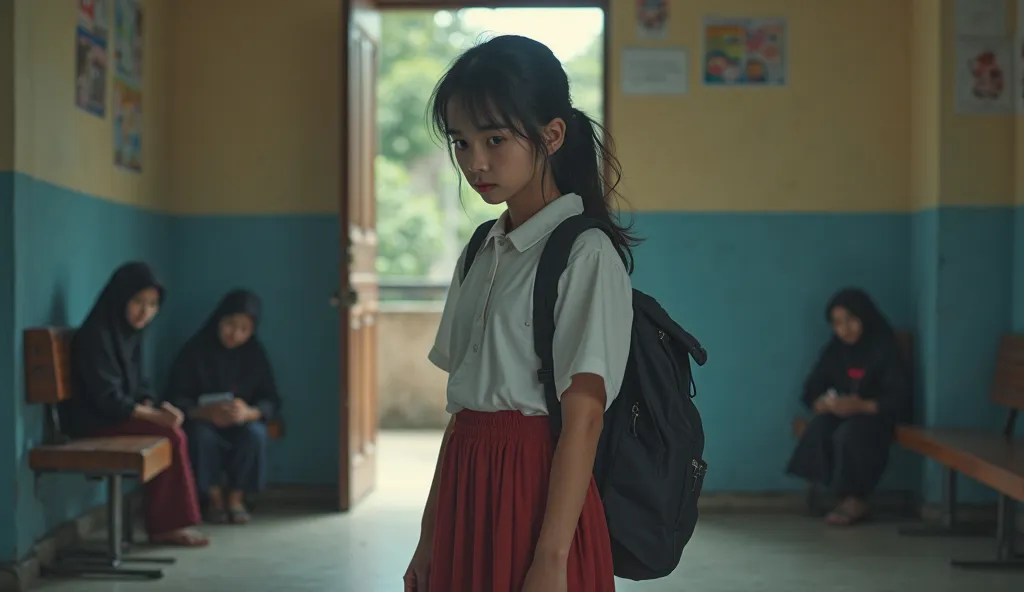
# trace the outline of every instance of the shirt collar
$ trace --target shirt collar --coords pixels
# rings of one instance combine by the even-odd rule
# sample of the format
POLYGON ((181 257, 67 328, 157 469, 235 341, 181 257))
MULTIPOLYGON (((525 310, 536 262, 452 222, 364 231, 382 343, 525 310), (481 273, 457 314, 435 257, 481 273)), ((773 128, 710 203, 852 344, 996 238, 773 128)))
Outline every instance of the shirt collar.
POLYGON ((503 212, 488 234, 487 242, 496 237, 506 237, 520 253, 525 251, 550 234, 560 223, 569 218, 584 212, 584 208, 582 199, 578 194, 568 193, 552 201, 533 216, 509 233, 504 232, 508 221, 508 211, 503 212))

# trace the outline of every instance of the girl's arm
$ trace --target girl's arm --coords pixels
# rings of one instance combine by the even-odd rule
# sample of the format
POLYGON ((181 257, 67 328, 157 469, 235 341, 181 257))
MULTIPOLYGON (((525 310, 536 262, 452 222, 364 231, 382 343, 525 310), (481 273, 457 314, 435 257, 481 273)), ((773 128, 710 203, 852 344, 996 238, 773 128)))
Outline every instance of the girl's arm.
POLYGON ((566 561, 591 479, 598 442, 602 431, 606 397, 604 381, 598 374, 582 373, 573 376, 570 386, 562 395, 562 428, 552 461, 545 516, 535 552, 535 560, 566 561))
POLYGON ((455 422, 455 417, 453 414, 443 434, 443 435, 435 470, 429 492, 421 522, 421 543, 425 541, 429 544, 432 539, 435 525, 437 498, 439 486, 440 476, 445 449, 455 422))

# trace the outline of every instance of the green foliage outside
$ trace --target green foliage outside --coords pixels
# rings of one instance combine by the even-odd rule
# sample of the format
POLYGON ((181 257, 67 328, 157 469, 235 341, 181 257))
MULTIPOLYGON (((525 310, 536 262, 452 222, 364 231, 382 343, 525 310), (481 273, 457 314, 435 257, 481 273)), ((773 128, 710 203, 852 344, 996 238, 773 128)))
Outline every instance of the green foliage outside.
MULTIPOLYGON (((483 37, 482 32, 469 30, 456 13, 441 14, 437 19, 434 11, 384 12, 378 92, 378 153, 376 157, 376 182, 378 251, 377 268, 383 279, 403 277, 447 282, 455 259, 476 226, 484 220, 496 217, 503 209, 485 204, 471 188, 462 183, 448 158, 446 145, 435 136, 427 117, 427 103, 435 85, 451 62, 464 50, 483 37)), ((577 107, 599 120, 602 112, 602 42, 599 36, 587 51, 565 64, 577 107)))

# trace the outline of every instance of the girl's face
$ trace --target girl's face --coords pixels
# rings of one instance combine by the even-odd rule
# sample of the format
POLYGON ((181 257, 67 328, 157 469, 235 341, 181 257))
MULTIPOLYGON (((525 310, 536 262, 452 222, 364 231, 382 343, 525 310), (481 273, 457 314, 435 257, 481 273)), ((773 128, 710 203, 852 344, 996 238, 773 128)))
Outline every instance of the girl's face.
POLYGON ((130 326, 137 330, 142 330, 150 323, 159 311, 160 303, 160 295, 156 288, 150 287, 142 290, 135 294, 126 306, 126 319, 130 326))
POLYGON ((255 328, 253 318, 244 313, 237 313, 223 317, 219 322, 218 331, 219 338, 223 346, 228 349, 233 349, 244 345, 251 337, 255 328))
MULTIPOLYGON (((502 204, 535 184, 540 187, 543 161, 528 140, 517 135, 514 130, 503 128, 478 128, 458 100, 451 100, 447 108, 447 126, 457 163, 466 179, 488 204, 502 204)), ((561 144, 564 133, 564 123, 557 118, 542 131, 549 145, 549 152, 553 153, 561 144)))
POLYGON ((861 319, 852 314, 849 310, 841 306, 837 306, 832 309, 831 314, 832 327, 834 332, 841 341, 849 345, 856 344, 860 339, 863 333, 863 325, 861 319))

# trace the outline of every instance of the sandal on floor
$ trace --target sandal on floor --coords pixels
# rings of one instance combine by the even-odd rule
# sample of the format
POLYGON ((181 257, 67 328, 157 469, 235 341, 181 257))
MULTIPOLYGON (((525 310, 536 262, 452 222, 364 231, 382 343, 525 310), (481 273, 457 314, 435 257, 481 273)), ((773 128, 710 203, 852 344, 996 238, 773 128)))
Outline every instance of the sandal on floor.
POLYGON ((211 508, 206 511, 204 518, 204 522, 208 524, 227 524, 229 521, 229 514, 223 509, 215 509, 211 508))
POLYGON ((151 544, 186 547, 206 547, 209 543, 209 539, 201 533, 192 529, 184 529, 170 533, 166 533, 150 538, 151 544))
POLYGON ((231 523, 236 524, 246 524, 251 520, 251 516, 247 510, 243 508, 238 509, 233 509, 228 511, 228 517, 231 523))
POLYGON ((825 519, 826 523, 833 526, 843 526, 847 527, 856 525, 866 520, 869 512, 865 511, 858 513, 853 513, 844 508, 837 508, 829 513, 825 519))

